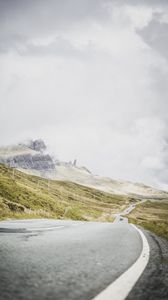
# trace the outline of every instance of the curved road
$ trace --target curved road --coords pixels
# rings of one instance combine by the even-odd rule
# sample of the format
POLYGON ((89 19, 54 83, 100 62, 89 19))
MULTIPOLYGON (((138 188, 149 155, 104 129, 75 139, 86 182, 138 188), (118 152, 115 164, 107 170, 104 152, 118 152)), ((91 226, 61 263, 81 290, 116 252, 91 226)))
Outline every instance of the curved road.
POLYGON ((142 250, 142 244, 140 235, 133 227, 125 222, 111 223, 77 222, 71 221, 36 220, 22 221, 0 222, 0 299, 13 300, 26 299, 69 299, 85 300, 94 298, 99 293, 108 285, 116 279, 136 261, 142 250))
MULTIPOLYGON (((76 221, 34 220, 8 221, 0 222, 0 300, 88 300, 92 300, 112 283, 131 267, 141 254, 142 250, 142 239, 139 233, 132 225, 128 224, 127 219, 122 217, 123 213, 116 217, 115 223, 80 222, 76 221)), ((150 261, 147 267, 127 298, 130 300, 157 300, 168 299, 168 291, 167 287, 168 273, 167 265, 162 263, 168 261, 167 241, 161 241, 155 236, 145 232, 150 243, 151 252, 150 261)), ((111 300, 118 300, 118 297, 109 298, 111 300)), ((102 299, 107 300, 107 297, 103 295, 102 299)), ((121 291, 123 287, 121 284, 121 291)))

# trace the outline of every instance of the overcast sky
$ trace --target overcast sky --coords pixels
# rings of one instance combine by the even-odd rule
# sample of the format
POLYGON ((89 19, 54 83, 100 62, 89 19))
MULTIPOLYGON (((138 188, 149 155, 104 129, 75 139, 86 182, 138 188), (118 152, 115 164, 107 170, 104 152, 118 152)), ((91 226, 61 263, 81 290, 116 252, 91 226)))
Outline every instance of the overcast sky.
POLYGON ((32 138, 43 138, 58 158, 67 161, 77 158, 79 165, 85 165, 94 173, 120 179, 142 182, 168 190, 168 41, 168 0, 159 0, 127 0, 27 0, 0 0, 0 115, 1 145, 9 144, 32 138))

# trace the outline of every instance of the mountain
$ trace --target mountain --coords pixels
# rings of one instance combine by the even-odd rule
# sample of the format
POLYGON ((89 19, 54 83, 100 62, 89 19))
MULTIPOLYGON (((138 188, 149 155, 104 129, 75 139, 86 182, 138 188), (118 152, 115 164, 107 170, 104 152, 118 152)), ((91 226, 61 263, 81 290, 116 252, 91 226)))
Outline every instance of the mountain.
POLYGON ((120 195, 114 195, 81 185, 70 182, 52 180, 30 175, 4 165, 5 164, 0 164, 0 219, 15 218, 19 218, 23 219, 28 218, 49 218, 64 219, 104 221, 113 221, 114 215, 125 208, 134 201, 132 198, 120 195))
POLYGON ((7 165, 12 168, 16 168, 21 171, 31 175, 35 175, 45 178, 62 181, 68 181, 76 183, 93 188, 106 192, 117 195, 122 195, 139 198, 144 198, 161 199, 168 198, 168 193, 163 191, 158 190, 140 183, 135 183, 124 181, 119 181, 104 177, 92 174, 86 167, 81 167, 77 166, 76 161, 72 162, 62 162, 57 160, 53 157, 47 152, 47 148, 43 140, 32 140, 26 143, 23 143, 6 147, 0 147, 0 163, 7 165))
POLYGON ((26 144, 20 144, 15 146, 1 147, 0 150, 0 163, 2 163, 6 164, 11 167, 17 168, 21 168, 25 170, 35 170, 45 172, 45 171, 49 171, 55 169, 55 165, 50 155, 49 154, 45 154, 46 147, 43 141, 41 140, 34 140, 36 141, 31 141, 26 144))

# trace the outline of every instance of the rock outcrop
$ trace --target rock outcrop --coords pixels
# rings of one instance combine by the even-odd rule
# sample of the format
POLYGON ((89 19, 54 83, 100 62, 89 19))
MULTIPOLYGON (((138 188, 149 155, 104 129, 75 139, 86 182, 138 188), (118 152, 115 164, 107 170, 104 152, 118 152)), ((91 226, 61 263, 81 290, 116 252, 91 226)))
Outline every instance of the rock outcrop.
POLYGON ((52 159, 49 154, 45 155, 41 154, 33 155, 29 154, 18 155, 14 157, 10 157, 6 159, 0 159, 0 163, 3 163, 11 167, 18 168, 39 170, 50 170, 55 169, 55 166, 52 159))
POLYGON ((34 142, 32 139, 28 145, 28 147, 32 149, 33 150, 37 151, 42 152, 47 149, 47 148, 43 140, 39 139, 38 140, 34 140, 34 142))
MULTIPOLYGON (((53 160, 51 156, 48 154, 46 154, 42 151, 46 150, 46 146, 45 143, 41 140, 34 140, 36 141, 31 141, 27 144, 19 144, 16 152, 16 146, 14 147, 10 147, 6 148, 6 155, 2 155, 0 152, 0 163, 6 164, 7 165, 11 167, 25 169, 43 171, 47 171, 55 169, 55 165, 53 160)), ((3 151, 5 152, 4 148, 3 151)))

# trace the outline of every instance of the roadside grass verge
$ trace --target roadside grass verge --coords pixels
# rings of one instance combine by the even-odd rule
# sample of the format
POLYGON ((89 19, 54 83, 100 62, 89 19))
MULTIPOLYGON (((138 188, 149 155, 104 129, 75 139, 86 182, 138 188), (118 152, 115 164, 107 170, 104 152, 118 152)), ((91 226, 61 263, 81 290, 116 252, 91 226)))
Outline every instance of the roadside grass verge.
POLYGON ((152 231, 157 234, 157 235, 165 238, 168 239, 168 200, 158 200, 160 201, 153 200, 149 200, 144 203, 140 204, 139 203, 136 207, 128 216, 128 218, 130 222, 141 226, 147 229, 148 230, 152 231))

